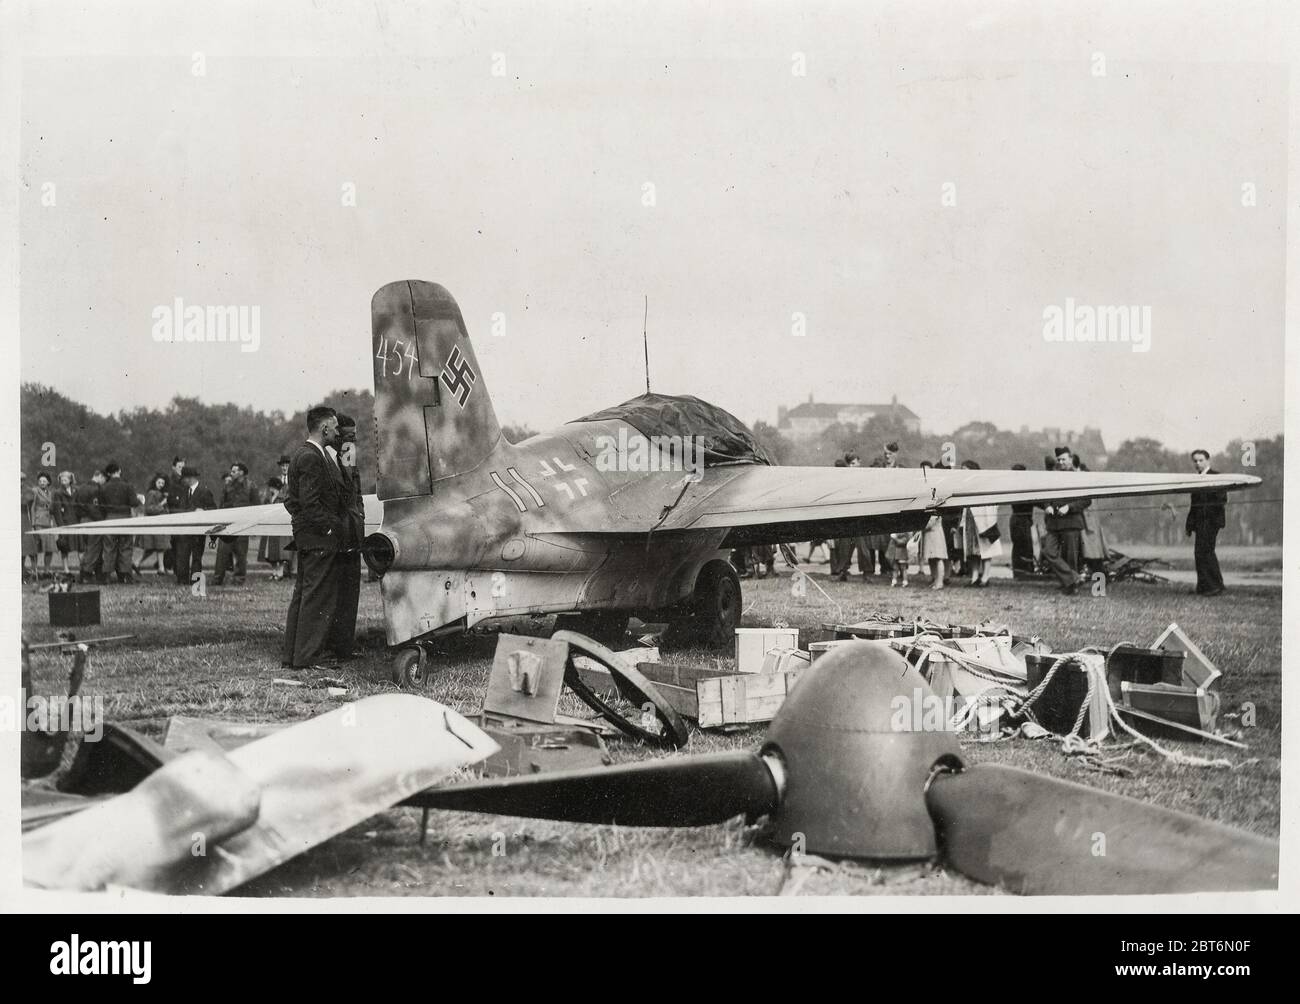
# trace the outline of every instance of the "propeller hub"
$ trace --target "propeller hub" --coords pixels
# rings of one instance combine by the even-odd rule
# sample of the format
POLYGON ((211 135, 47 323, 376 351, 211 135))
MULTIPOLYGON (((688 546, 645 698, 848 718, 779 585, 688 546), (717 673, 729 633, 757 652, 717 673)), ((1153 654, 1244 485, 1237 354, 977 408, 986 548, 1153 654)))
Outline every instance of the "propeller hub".
POLYGON ((774 818, 777 840, 807 853, 868 858, 919 859, 937 855, 935 829, 925 803, 925 785, 935 765, 961 766, 960 751, 955 734, 947 728, 947 710, 912 665, 885 643, 866 642, 842 647, 818 660, 802 677, 776 715, 761 753, 766 757, 778 756, 783 766, 784 796, 774 818))

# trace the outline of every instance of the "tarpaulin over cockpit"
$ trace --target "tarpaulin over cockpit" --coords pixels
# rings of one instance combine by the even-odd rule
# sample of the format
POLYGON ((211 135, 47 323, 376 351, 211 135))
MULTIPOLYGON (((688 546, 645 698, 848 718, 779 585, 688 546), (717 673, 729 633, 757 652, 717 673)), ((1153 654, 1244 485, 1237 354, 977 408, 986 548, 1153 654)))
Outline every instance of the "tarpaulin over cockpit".
POLYGON ((691 437, 703 443, 704 467, 740 464, 773 465, 773 461, 746 426, 737 418, 724 410, 693 396, 677 396, 647 393, 613 407, 602 410, 573 421, 588 422, 619 420, 625 422, 646 437, 691 437))

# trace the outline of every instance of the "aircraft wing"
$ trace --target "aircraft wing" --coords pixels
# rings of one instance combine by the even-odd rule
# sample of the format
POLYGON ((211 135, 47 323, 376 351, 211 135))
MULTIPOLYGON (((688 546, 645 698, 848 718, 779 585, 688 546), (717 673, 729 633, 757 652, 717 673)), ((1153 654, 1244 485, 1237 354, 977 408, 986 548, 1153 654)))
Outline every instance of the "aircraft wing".
POLYGON ((740 465, 707 469, 699 482, 689 485, 679 476, 651 475, 620 495, 616 524, 603 529, 615 532, 660 532, 731 529, 723 546, 779 542, 920 528, 939 509, 1088 498, 1158 495, 1209 489, 1229 490, 1257 485, 1259 478, 1238 474, 1215 475, 981 470, 940 470, 740 465))
MULTIPOLYGON (((32 532, 47 535, 56 534, 101 535, 149 534, 168 536, 200 535, 292 537, 291 516, 281 503, 263 505, 194 511, 155 516, 99 521, 51 528, 32 532)), ((383 505, 375 495, 365 495, 365 533, 376 531, 382 521, 383 505)))

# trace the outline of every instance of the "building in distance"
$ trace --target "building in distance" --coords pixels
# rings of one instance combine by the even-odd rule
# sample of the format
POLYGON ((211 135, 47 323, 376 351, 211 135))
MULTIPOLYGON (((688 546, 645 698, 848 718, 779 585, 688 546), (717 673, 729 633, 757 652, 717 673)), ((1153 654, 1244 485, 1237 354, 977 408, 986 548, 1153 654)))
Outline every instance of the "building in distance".
POLYGON ((876 417, 889 417, 912 433, 920 433, 920 419, 910 408, 899 403, 895 394, 888 404, 817 403, 810 392, 808 400, 791 408, 778 407, 778 431, 789 439, 797 441, 815 440, 829 427, 836 424, 860 426, 876 417))

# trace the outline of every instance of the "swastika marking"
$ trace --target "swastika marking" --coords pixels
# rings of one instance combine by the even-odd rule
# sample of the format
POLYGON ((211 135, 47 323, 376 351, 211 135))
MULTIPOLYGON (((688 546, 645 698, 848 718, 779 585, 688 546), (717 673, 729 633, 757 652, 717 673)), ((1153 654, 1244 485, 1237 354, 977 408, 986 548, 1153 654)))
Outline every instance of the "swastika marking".
POLYGON ((441 375, 442 382, 456 399, 461 409, 465 406, 476 379, 476 374, 461 354, 458 346, 454 346, 441 375))

